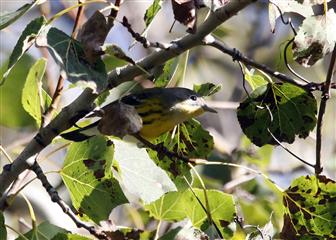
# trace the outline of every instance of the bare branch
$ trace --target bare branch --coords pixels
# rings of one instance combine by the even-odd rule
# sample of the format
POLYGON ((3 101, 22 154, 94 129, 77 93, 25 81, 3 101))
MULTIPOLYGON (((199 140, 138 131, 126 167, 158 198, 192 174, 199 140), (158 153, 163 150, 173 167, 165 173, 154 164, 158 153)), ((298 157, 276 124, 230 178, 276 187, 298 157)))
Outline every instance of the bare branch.
POLYGON ((35 161, 31 167, 30 169, 35 173, 37 177, 41 182, 43 186, 48 193, 52 201, 56 203, 60 206, 64 213, 68 215, 76 225, 79 228, 83 228, 90 232, 93 235, 99 239, 107 239, 107 236, 102 232, 98 230, 93 226, 88 225, 87 223, 82 221, 77 217, 75 213, 73 213, 69 206, 61 199, 56 190, 49 182, 46 176, 37 162, 35 161))

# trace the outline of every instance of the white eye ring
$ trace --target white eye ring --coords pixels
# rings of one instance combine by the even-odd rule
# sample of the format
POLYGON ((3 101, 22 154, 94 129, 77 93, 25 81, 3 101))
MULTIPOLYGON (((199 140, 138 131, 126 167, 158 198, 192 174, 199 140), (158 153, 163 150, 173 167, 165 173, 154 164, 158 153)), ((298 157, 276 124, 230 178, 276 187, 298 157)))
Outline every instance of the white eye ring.
POLYGON ((190 98, 191 100, 196 101, 197 100, 197 96, 195 95, 191 95, 190 98))

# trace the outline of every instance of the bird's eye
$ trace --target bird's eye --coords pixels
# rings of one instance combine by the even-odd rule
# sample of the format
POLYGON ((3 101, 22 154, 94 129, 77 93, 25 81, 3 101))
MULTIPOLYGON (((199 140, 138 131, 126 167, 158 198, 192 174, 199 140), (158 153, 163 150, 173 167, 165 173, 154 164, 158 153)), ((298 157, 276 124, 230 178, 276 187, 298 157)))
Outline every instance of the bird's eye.
POLYGON ((190 98, 191 100, 196 101, 197 100, 197 96, 195 95, 191 95, 190 98))

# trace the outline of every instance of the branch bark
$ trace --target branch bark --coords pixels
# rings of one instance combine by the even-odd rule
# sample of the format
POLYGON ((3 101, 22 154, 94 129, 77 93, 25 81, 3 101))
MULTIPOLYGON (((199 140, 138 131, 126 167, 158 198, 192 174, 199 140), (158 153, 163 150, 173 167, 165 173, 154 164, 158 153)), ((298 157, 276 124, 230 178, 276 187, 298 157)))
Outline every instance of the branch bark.
MULTIPOLYGON (((53 139, 61 132, 67 129, 93 109, 94 101, 98 95, 94 93, 91 89, 86 89, 76 100, 62 110, 55 119, 52 120, 46 127, 42 128, 10 166, 6 167, 0 175, 0 194, 2 195, 8 187, 17 177, 20 173, 29 167, 28 160, 50 144, 53 139)), ((173 43, 169 49, 156 52, 141 60, 136 64, 147 70, 159 65, 191 48, 202 44, 203 39, 221 24, 236 14, 250 4, 257 0, 235 0, 220 8, 211 14, 207 20, 200 26, 195 34, 189 34, 177 41, 173 43)), ((144 72, 137 66, 133 66, 129 65, 120 69, 116 69, 109 74, 109 88, 112 88, 124 82, 131 80, 144 72)))

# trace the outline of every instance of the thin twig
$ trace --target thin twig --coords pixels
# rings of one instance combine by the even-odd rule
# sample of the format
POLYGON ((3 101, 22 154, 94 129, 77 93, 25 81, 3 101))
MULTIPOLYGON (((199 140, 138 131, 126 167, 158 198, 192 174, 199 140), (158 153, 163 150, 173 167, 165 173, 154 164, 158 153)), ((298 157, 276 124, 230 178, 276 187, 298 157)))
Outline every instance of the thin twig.
POLYGON ((107 237, 104 233, 98 230, 93 226, 91 226, 77 218, 76 214, 72 212, 72 211, 68 205, 61 199, 56 190, 49 182, 46 176, 43 172, 36 160, 31 167, 30 169, 35 173, 37 177, 41 182, 43 186, 48 193, 52 201, 56 203, 60 206, 64 213, 68 215, 76 225, 79 228, 83 228, 90 232, 93 235, 99 239, 106 239, 107 237))
POLYGON ((144 48, 148 48, 150 47, 164 49, 168 49, 169 46, 167 46, 158 42, 152 42, 148 41, 145 37, 141 36, 142 35, 138 33, 133 30, 129 22, 128 23, 128 19, 124 16, 121 23, 128 31, 132 36, 135 40, 142 44, 144 48))
POLYGON ((326 78, 326 80, 324 83, 322 92, 322 96, 320 104, 317 122, 316 133, 316 157, 315 170, 315 174, 317 175, 321 173, 323 169, 321 165, 321 157, 322 135, 322 128, 323 116, 325 112, 327 100, 330 98, 330 90, 335 66, 336 56, 336 44, 335 44, 333 52, 331 58, 328 71, 326 78))
POLYGON ((110 15, 108 17, 108 21, 107 25, 110 30, 114 25, 114 21, 116 18, 119 11, 119 8, 121 4, 121 0, 116 0, 114 4, 115 7, 111 9, 110 15))
POLYGON ((234 60, 240 61, 247 65, 249 65, 261 70, 270 75, 284 82, 287 82, 306 89, 310 91, 316 90, 317 88, 314 84, 310 83, 307 84, 300 81, 294 79, 282 73, 274 71, 274 70, 263 64, 258 63, 251 59, 245 56, 240 53, 235 49, 232 49, 226 46, 224 43, 217 39, 212 39, 214 40, 210 41, 204 43, 205 45, 214 47, 219 50, 233 57, 234 60))
MULTIPOLYGON (((64 78, 60 75, 57 82, 57 85, 54 92, 50 105, 43 115, 42 113, 41 126, 44 127, 51 121, 54 111, 56 110, 60 100, 62 91, 64 86, 64 78)), ((77 32, 77 31, 81 17, 83 14, 84 10, 83 5, 79 5, 76 16, 71 36, 72 38, 76 38, 77 32)), ((83 2, 80 0, 78 0, 78 4, 80 4, 83 2)))
POLYGON ((278 144, 286 151, 300 161, 305 164, 313 168, 316 166, 304 160, 297 155, 295 154, 281 143, 273 134, 269 129, 268 127, 267 129, 268 131, 271 136, 277 143, 278 144))

